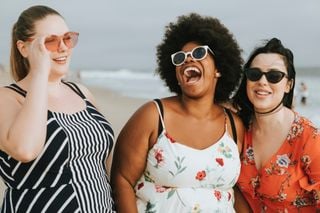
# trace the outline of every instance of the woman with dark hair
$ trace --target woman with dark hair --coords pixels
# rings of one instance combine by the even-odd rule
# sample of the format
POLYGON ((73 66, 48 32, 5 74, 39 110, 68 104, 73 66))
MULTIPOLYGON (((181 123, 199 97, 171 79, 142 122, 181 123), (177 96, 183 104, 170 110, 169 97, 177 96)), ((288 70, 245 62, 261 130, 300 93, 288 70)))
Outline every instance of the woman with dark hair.
POLYGON ((16 83, 0 89, 0 174, 7 187, 5 194, 1 212, 113 212, 114 206, 106 166, 106 159, 113 145, 113 132, 110 125, 94 106, 94 99, 88 90, 83 86, 61 80, 69 70, 69 65, 73 49, 77 43, 79 34, 69 30, 62 16, 55 10, 46 6, 33 6, 22 12, 12 29, 11 66, 11 73, 16 83))
POLYGON ((189 15, 180 16, 176 23, 170 23, 167 27, 163 41, 157 48, 158 73, 175 96, 158 99, 147 103, 137 110, 121 131, 117 141, 114 156, 111 181, 114 191, 117 212, 234 212, 234 196, 233 187, 237 180, 240 170, 239 152, 241 148, 244 128, 239 118, 221 105, 230 102, 233 90, 240 80, 242 63, 241 52, 237 43, 230 32, 218 19, 210 17, 204 17, 194 13, 189 15))
POLYGON ((238 181, 238 185, 254 212, 315 212, 319 203, 320 177, 320 131, 307 119, 292 110, 293 95, 295 80, 295 71, 292 51, 282 45, 281 41, 276 38, 272 38, 264 45, 255 49, 244 66, 244 77, 235 99, 240 108, 240 115, 247 129, 244 140, 243 149, 241 156, 241 173, 238 181))

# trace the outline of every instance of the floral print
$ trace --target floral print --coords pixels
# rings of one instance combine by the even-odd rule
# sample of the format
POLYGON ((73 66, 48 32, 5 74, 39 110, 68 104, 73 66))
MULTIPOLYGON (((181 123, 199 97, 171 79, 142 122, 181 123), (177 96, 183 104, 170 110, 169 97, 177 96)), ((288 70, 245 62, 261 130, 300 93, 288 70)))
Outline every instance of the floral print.
POLYGON ((221 138, 210 146, 202 150, 195 149, 179 142, 169 135, 164 125, 163 119, 159 112, 163 130, 158 137, 157 141, 149 151, 144 172, 137 182, 135 189, 137 207, 139 212, 161 213, 162 212, 172 213, 181 212, 192 213, 209 212, 234 213, 234 197, 233 188, 240 174, 240 158, 237 145, 233 140, 227 130, 227 125, 225 125, 225 131, 221 138))
POLYGON ((199 204, 195 204, 192 209, 191 213, 200 213, 201 212, 200 205, 199 204))
POLYGON ((224 143, 220 143, 219 146, 218 151, 223 154, 226 158, 231 158, 232 156, 232 151, 229 146, 224 143))
POLYGON ((277 166, 282 167, 288 168, 289 165, 291 160, 290 159, 287 154, 283 154, 285 155, 277 155, 277 162, 276 160, 277 166))
POLYGON ((246 153, 245 153, 247 158, 248 158, 249 161, 252 161, 253 159, 253 149, 251 146, 247 148, 246 153))
POLYGON ((164 131, 160 134, 156 143, 149 151, 145 170, 142 176, 137 182, 135 189, 137 200, 138 212, 227 212, 225 213, 234 212, 234 201, 233 188, 240 173, 240 158, 237 145, 226 130, 221 139, 213 145, 203 150, 198 150, 179 143, 167 134, 164 127, 164 131))
POLYGON ((240 158, 238 152, 237 146, 231 138, 225 133, 221 140, 208 149, 203 150, 195 150, 177 143, 172 143, 170 138, 163 134, 160 135, 158 141, 149 152, 147 166, 143 175, 137 183, 135 187, 139 212, 215 212, 234 212, 233 205, 234 200, 232 187, 234 186, 240 172, 240 158), (208 206, 208 196, 212 200, 208 206), (204 197, 203 202, 201 202, 201 197, 204 197), (167 207, 162 211, 163 206, 167 207))
POLYGON ((201 181, 206 177, 206 173, 203 169, 203 171, 199 171, 196 176, 196 179, 200 181, 201 181))
POLYGON ((222 196, 220 191, 214 190, 214 196, 218 199, 216 200, 220 201, 222 196))
POLYGON ((159 149, 155 149, 154 152, 154 156, 157 162, 156 167, 160 166, 163 162, 164 160, 163 154, 163 150, 159 149))
POLYGON ((224 163, 223 158, 217 158, 215 159, 218 164, 223 167, 224 165, 224 163))
POLYGON ((168 172, 173 176, 175 176, 183 172, 187 167, 185 166, 183 166, 183 162, 185 158, 186 157, 180 157, 178 156, 175 161, 175 172, 171 171, 168 172))
POLYGON ((246 147, 241 156, 241 173, 238 181, 238 185, 254 212, 315 212, 317 206, 320 207, 317 193, 320 189, 320 131, 308 120, 295 113, 295 118, 290 130, 286 139, 278 150, 263 167, 258 170, 255 165, 254 156, 252 145, 252 134, 250 129, 245 135, 244 147, 246 147))

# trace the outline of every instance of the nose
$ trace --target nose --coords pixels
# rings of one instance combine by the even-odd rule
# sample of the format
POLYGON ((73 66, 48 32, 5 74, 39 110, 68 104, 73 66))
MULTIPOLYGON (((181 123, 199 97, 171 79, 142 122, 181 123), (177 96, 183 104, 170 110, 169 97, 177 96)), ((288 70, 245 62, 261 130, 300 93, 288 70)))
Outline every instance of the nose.
POLYGON ((186 54, 186 58, 185 62, 195 61, 194 60, 194 59, 191 54, 193 53, 189 52, 187 53, 186 54))
POLYGON ((259 80, 257 81, 262 84, 267 84, 268 82, 268 81, 265 74, 263 72, 263 74, 259 80))
POLYGON ((60 38, 58 46, 58 52, 63 52, 67 50, 68 48, 64 42, 62 38, 60 38))

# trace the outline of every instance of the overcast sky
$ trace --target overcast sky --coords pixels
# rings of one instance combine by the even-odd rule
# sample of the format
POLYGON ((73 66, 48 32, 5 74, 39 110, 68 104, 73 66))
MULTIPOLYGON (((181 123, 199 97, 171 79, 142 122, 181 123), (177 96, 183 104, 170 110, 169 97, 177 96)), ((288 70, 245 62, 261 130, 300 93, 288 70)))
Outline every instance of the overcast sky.
POLYGON ((59 11, 65 18, 70 30, 80 32, 79 43, 75 49, 71 68, 76 69, 119 69, 124 68, 136 70, 154 70, 156 65, 155 48, 161 41, 164 32, 164 28, 170 21, 174 21, 177 16, 192 12, 196 12, 202 15, 208 15, 217 17, 225 24, 234 35, 243 50, 243 56, 245 60, 251 50, 264 39, 275 37, 280 38, 284 44, 294 52, 296 67, 320 67, 320 0, 270 0, 266 1, 250 0, 129 0, 51 0, 44 1, 30 0, 0 0, 0 63, 7 66, 9 62, 10 35, 12 26, 22 11, 28 7, 37 4, 42 4, 50 6, 59 11))

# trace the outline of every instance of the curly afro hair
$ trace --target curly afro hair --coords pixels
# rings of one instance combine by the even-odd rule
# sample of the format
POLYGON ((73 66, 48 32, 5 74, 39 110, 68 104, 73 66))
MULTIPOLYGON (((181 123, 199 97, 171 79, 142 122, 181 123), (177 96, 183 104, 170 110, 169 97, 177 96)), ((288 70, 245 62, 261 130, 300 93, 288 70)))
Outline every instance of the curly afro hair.
POLYGON ((242 74, 242 69, 241 69, 243 61, 241 57, 241 51, 242 51, 231 33, 217 18, 206 16, 201 16, 195 13, 190 13, 192 14, 179 16, 176 23, 172 22, 167 25, 163 40, 157 47, 157 62, 158 66, 156 70, 162 80, 164 80, 170 91, 180 96, 182 92, 179 86, 176 78, 175 67, 171 62, 171 55, 176 52, 181 50, 184 45, 189 42, 195 42, 201 45, 208 45, 213 50, 215 55, 214 58, 216 66, 221 75, 217 83, 216 90, 214 96, 214 102, 219 103, 230 101, 240 81, 242 74))

